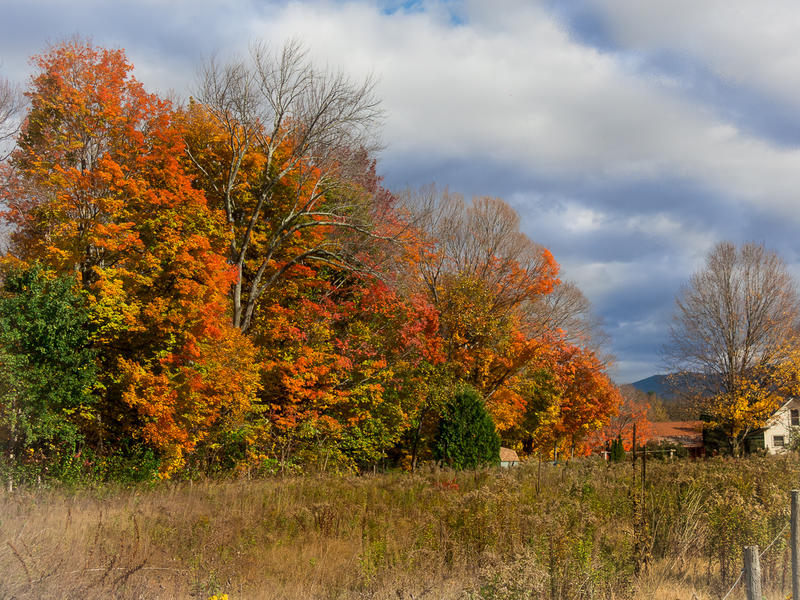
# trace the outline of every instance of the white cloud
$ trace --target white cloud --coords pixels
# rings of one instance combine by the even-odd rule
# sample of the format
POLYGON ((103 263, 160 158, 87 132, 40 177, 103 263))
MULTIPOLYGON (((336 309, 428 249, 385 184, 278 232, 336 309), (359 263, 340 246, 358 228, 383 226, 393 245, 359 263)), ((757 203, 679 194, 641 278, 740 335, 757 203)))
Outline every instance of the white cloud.
POLYGON ((400 157, 425 155, 446 160, 467 160, 488 157, 520 169, 535 169, 566 178, 645 179, 675 175, 695 181, 731 200, 777 211, 795 220, 795 190, 800 189, 800 151, 782 148, 746 133, 679 95, 670 84, 636 75, 619 58, 576 43, 556 19, 536 4, 520 4, 515 10, 489 11, 482 2, 466 5, 467 24, 455 27, 447 20, 425 12, 385 14, 366 4, 293 3, 264 20, 251 22, 250 33, 276 39, 290 35, 306 40, 317 57, 332 65, 344 65, 359 77, 371 71, 380 75, 379 93, 388 113, 385 136, 389 154, 400 157))
POLYGON ((562 226, 566 228, 571 234, 585 234, 598 231, 608 226, 606 216, 597 210, 573 204, 568 204, 560 215, 562 226))
POLYGON ((703 64, 723 79, 779 98, 800 109, 800 46, 796 43, 800 36, 800 13, 794 0, 771 0, 767 2, 708 0, 590 0, 603 16, 620 42, 633 50, 664 50, 678 53, 703 64))

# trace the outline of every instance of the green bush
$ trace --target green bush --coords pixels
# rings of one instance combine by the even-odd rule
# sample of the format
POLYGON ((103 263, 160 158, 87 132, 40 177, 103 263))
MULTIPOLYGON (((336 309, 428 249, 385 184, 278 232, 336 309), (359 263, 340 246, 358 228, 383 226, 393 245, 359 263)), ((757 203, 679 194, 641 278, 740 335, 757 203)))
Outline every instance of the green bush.
POLYGON ((617 439, 612 440, 610 447, 610 457, 611 461, 616 462, 621 462, 625 460, 625 454, 624 446, 620 435, 617 439))
POLYGON ((0 442, 7 452, 19 459, 23 453, 48 453, 53 445, 73 448, 81 443, 83 426, 92 421, 94 414, 94 399, 91 392, 96 378, 95 353, 90 344, 90 326, 84 298, 72 277, 51 277, 38 265, 22 269, 15 268, 6 273, 0 297, 0 442))
POLYGON ((500 439, 495 429, 494 422, 486 409, 482 398, 473 388, 465 387, 458 391, 445 407, 436 440, 435 457, 454 469, 468 469, 490 464, 499 464, 500 439))

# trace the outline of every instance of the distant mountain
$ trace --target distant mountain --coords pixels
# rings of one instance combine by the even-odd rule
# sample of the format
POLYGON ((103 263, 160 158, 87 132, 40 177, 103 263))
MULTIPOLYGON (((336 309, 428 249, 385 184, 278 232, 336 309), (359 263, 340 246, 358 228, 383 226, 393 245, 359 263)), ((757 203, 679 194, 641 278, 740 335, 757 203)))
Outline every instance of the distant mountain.
POLYGON ((668 375, 654 375, 629 384, 635 388, 646 393, 653 393, 663 398, 671 398, 673 394, 668 381, 668 375))
POLYGON ((677 378, 673 375, 655 375, 632 383, 631 385, 635 388, 646 393, 653 393, 667 401, 675 401, 681 394, 673 386, 677 384, 687 391, 692 389, 692 393, 710 396, 714 394, 713 390, 717 387, 714 383, 714 379, 699 373, 689 373, 677 378))
POLYGON ((624 393, 624 388, 633 388, 637 393, 647 395, 651 394, 655 397, 639 398, 639 401, 646 400, 652 408, 648 412, 648 417, 652 420, 669 420, 678 421, 696 417, 695 413, 686 405, 685 400, 680 398, 680 394, 676 394, 669 375, 654 375, 622 387, 624 393))
POLYGON ((654 375, 621 387, 624 395, 626 388, 632 388, 639 393, 648 394, 653 394, 657 397, 648 400, 654 410, 652 419, 659 420, 664 420, 664 411, 669 420, 694 420, 698 418, 702 402, 690 399, 698 395, 710 397, 713 393, 712 388, 719 387, 713 384, 713 379, 698 373, 687 373, 679 376, 675 374, 663 375, 654 375), (675 384, 681 387, 675 390, 675 384), (663 415, 659 418, 655 416, 659 414, 663 415), (660 411, 655 409, 660 406, 660 411))

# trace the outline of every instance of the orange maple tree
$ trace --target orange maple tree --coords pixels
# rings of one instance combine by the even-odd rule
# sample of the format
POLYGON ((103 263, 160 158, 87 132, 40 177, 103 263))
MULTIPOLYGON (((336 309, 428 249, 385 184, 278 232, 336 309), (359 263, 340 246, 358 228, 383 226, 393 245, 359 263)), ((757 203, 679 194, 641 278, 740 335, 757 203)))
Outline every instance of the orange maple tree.
POLYGON ((101 49, 77 40, 55 46, 34 60, 39 70, 28 92, 31 107, 12 159, 13 177, 5 190, 7 207, 4 218, 15 227, 9 260, 42 262, 54 272, 77 272, 82 287, 88 292, 96 328, 95 342, 104 361, 103 393, 107 400, 100 431, 118 427, 154 446, 164 457, 164 473, 178 467, 225 411, 243 412, 257 386, 251 344, 229 326, 226 295, 235 275, 225 261, 227 238, 222 214, 209 208, 202 192, 194 188, 180 161, 183 150, 182 132, 169 103, 143 91, 122 51, 101 49))
POLYGON ((272 432, 269 440, 276 445, 275 453, 284 459, 300 446, 316 446, 317 454, 339 453, 344 462, 356 465, 378 460, 403 434, 421 397, 420 380, 425 366, 442 361, 436 311, 421 297, 405 297, 382 281, 352 275, 346 285, 332 285, 338 279, 329 271, 297 266, 289 273, 279 294, 264 296, 250 333, 262 356, 262 389, 260 401, 272 432))
POLYGON ((588 445, 592 450, 597 452, 610 449, 611 440, 620 439, 623 445, 624 450, 631 451, 633 444, 633 436, 635 427, 637 449, 641 445, 645 444, 652 438, 652 426, 647 414, 650 406, 646 403, 637 403, 623 394, 618 409, 601 429, 593 433, 588 440, 588 445))
POLYGON ((621 397, 618 389, 608 377, 604 363, 599 359, 594 351, 571 344, 563 340, 552 342, 545 357, 530 374, 530 400, 516 436, 526 440, 531 449, 550 456, 554 452, 583 455, 590 451, 597 438, 597 432, 605 428, 619 409, 621 397))

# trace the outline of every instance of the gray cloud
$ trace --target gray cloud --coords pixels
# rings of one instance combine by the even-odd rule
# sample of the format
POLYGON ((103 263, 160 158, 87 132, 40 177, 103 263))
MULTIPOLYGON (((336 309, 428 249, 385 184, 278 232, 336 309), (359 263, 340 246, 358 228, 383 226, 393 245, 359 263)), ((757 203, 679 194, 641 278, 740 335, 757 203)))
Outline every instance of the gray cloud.
POLYGON ((527 234, 553 251, 565 274, 583 289, 607 323, 618 359, 615 376, 623 382, 656 372, 659 345, 663 344, 674 295, 716 240, 761 240, 782 253, 799 274, 800 256, 794 233, 800 218, 795 194, 800 187, 800 51, 795 49, 800 26, 794 5, 787 1, 764 6, 743 0, 669 3, 632 0, 587 0, 575 3, 508 1, 503 10, 481 0, 366 3, 313 0, 294 2, 133 1, 60 3, 31 0, 6 6, 0 26, 0 72, 21 82, 29 72, 27 57, 51 42, 78 32, 103 45, 125 48, 139 78, 153 90, 189 95, 197 65, 212 53, 243 54, 252 40, 263 39, 278 46, 290 36, 304 41, 316 62, 343 70, 356 78, 375 73, 387 115, 380 166, 390 187, 418 186, 433 181, 462 193, 505 197, 519 211, 527 234))
POLYGON ((796 4, 790 0, 774 0, 768 3, 734 2, 723 0, 709 0, 699 3, 687 0, 640 2, 636 0, 588 0, 587 4, 593 7, 617 44, 636 52, 662 51, 682 55, 694 62, 704 65, 723 79, 800 108, 800 50, 796 42, 800 33, 800 22, 796 4))

